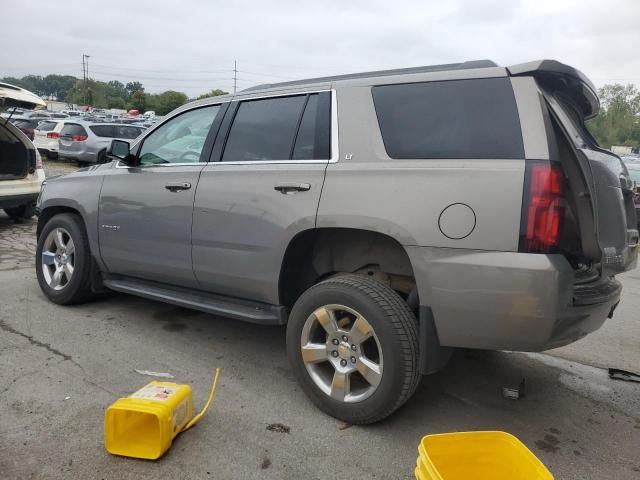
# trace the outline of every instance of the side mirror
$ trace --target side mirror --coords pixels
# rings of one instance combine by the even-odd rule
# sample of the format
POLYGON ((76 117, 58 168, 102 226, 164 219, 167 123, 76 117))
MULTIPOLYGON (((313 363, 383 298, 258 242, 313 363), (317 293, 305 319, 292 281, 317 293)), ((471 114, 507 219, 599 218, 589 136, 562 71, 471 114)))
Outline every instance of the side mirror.
POLYGON ((119 160, 122 164, 133 166, 135 162, 135 158, 130 152, 130 146, 128 142, 122 140, 114 139, 112 142, 109 152, 109 155, 119 160))

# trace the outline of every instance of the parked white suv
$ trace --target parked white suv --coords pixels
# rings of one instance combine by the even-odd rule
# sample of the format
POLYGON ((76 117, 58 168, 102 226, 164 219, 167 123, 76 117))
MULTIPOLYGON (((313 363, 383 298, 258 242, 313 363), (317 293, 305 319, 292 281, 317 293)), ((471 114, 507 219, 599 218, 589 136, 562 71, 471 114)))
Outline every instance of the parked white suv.
POLYGON ((34 130, 34 136, 33 143, 39 152, 47 157, 58 158, 60 132, 61 132, 65 122, 62 120, 55 120, 42 120, 34 130))
MULTIPOLYGON (((34 207, 45 176, 40 155, 28 137, 18 128, 9 122, 9 117, 0 120, 0 207, 13 219, 31 218, 35 212, 34 207)), ((32 93, 9 84, 0 83, 0 110, 5 110, 17 107, 24 108, 31 108, 45 105, 44 101, 32 93)))

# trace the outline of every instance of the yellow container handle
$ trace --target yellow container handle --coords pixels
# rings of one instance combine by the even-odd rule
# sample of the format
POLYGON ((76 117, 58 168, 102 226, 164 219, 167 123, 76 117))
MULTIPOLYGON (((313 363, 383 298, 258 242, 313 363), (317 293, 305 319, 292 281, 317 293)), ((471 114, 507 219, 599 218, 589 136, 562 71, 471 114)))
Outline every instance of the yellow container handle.
POLYGON ((197 423, 200 419, 207 411, 211 403, 214 396, 215 391, 218 377, 220 368, 216 368, 212 386, 208 399, 203 409, 187 423, 181 431, 182 432, 187 430, 197 423))

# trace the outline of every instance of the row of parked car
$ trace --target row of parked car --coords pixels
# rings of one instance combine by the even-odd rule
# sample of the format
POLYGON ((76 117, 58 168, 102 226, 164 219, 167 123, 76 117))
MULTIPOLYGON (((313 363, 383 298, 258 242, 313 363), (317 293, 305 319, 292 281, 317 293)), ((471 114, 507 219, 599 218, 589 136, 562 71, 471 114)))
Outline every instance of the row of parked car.
POLYGON ((134 124, 127 124, 120 121, 112 122, 98 122, 81 118, 49 119, 23 117, 19 116, 9 120, 25 134, 26 134, 40 153, 51 158, 64 158, 76 161, 81 164, 101 163, 105 160, 107 151, 113 139, 131 140, 136 138, 149 126, 134 124))

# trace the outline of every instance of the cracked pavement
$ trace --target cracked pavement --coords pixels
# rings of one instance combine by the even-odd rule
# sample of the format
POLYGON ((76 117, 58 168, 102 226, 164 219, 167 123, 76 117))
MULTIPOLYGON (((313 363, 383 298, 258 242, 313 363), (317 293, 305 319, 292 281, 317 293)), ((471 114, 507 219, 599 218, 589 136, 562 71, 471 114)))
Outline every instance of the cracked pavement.
POLYGON ((506 430, 521 438, 560 480, 596 479, 637 480, 640 476, 640 384, 610 380, 603 366, 640 371, 640 269, 620 276, 625 288, 616 316, 599 331, 570 346, 542 354, 472 351, 460 351, 442 372, 424 379, 415 396, 396 415, 376 425, 350 428, 318 411, 299 389, 288 366, 285 351, 284 328, 252 325, 121 294, 83 305, 63 307, 48 302, 38 288, 33 267, 35 220, 16 225, 0 212, 0 470, 2 479, 129 479, 153 477, 184 479, 412 478, 420 437, 429 433, 482 429, 506 430), (170 373, 177 382, 190 384, 194 390, 194 408, 199 410, 206 399, 215 366, 223 369, 212 408, 195 428, 179 436, 162 460, 151 462, 109 456, 103 445, 103 417, 105 408, 120 396, 127 396, 153 379, 135 372, 136 369, 170 373), (526 378, 526 396, 517 401, 503 399, 501 389, 526 378))

